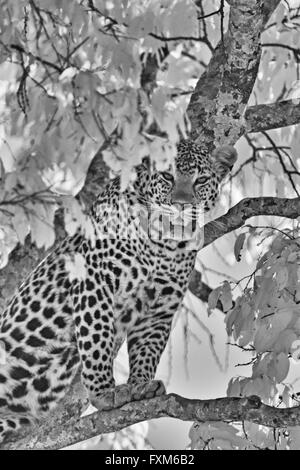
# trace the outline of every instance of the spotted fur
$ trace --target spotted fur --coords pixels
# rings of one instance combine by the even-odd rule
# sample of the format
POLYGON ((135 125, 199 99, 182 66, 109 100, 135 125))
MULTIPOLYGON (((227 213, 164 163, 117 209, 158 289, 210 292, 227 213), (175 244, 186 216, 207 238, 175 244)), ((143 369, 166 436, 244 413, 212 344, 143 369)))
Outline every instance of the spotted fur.
POLYGON ((81 233, 67 239, 41 262, 20 287, 0 317, 0 344, 6 360, 0 362, 0 441, 8 431, 13 431, 22 425, 44 417, 64 396, 81 363, 82 369, 82 380, 94 405, 103 409, 121 405, 129 400, 150 397, 163 392, 162 383, 153 380, 159 360, 168 340, 173 316, 178 308, 187 289, 189 276, 193 268, 196 252, 186 250, 186 240, 177 240, 158 231, 149 233, 149 216, 152 207, 167 210, 189 204, 192 208, 200 206, 206 211, 214 204, 221 180, 230 169, 236 157, 234 149, 227 147, 211 156, 204 154, 199 146, 186 140, 179 145, 175 166, 168 172, 151 171, 144 163, 138 167, 136 183, 121 194, 119 179, 112 181, 94 203, 91 214, 95 237, 87 238, 81 233), (115 387, 113 375, 113 360, 125 337, 128 345, 130 372, 127 386, 115 387), (69 263, 77 257, 83 261, 85 276, 70 276, 69 263))

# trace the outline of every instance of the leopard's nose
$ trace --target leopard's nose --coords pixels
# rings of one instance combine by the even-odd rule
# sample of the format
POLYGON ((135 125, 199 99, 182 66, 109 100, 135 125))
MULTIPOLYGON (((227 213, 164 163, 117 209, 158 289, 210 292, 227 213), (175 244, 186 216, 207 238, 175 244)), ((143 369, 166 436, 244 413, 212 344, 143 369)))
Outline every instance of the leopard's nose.
POLYGON ((173 204, 188 204, 193 202, 194 195, 192 181, 190 176, 188 175, 177 174, 175 180, 174 185, 172 189, 171 196, 171 200, 173 204))
POLYGON ((172 190, 171 198, 172 204, 188 204, 193 202, 193 193, 192 188, 176 188, 176 185, 173 191, 172 190))

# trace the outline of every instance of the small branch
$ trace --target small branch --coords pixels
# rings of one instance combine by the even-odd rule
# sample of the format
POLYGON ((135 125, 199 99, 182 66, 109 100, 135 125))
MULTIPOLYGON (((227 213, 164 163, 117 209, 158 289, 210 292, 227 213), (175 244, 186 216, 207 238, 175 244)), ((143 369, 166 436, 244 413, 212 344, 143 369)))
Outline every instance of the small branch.
POLYGON ((286 44, 276 43, 264 43, 263 42, 262 47, 281 48, 285 49, 291 52, 293 55, 296 62, 299 62, 300 56, 300 48, 296 48, 286 44))
POLYGON ((205 38, 194 36, 175 36, 170 37, 156 34, 157 33, 149 33, 149 37, 150 36, 163 42, 178 41, 185 41, 202 42, 206 44, 207 42, 205 38))
POLYGON ((286 165, 284 161, 283 157, 280 151, 273 140, 269 135, 267 132, 263 132, 264 137, 265 137, 272 146, 274 152, 278 158, 284 174, 288 177, 290 183, 297 196, 299 196, 299 193, 296 185, 293 178, 294 175, 299 176, 299 172, 295 170, 295 167, 293 170, 289 170, 286 165))
POLYGON ((26 51, 25 50, 23 47, 18 44, 10 44, 8 47, 19 52, 28 56, 32 58, 38 62, 44 64, 42 65, 47 66, 54 69, 55 70, 60 74, 63 72, 63 68, 60 67, 54 63, 50 62, 47 60, 26 51))
POLYGON ((104 433, 114 432, 139 422, 165 417, 170 417, 186 421, 196 421, 205 422, 209 421, 238 422, 246 420, 258 424, 274 428, 300 425, 300 407, 284 408, 277 408, 262 404, 261 400, 255 396, 240 398, 223 398, 207 400, 188 399, 175 394, 171 394, 160 397, 130 403, 120 408, 105 412, 97 412, 84 417, 70 420, 66 422, 46 421, 35 427, 30 435, 24 436, 20 438, 18 434, 10 438, 2 445, 1 449, 28 450, 39 449, 50 450, 65 447, 80 441, 85 440, 104 433))

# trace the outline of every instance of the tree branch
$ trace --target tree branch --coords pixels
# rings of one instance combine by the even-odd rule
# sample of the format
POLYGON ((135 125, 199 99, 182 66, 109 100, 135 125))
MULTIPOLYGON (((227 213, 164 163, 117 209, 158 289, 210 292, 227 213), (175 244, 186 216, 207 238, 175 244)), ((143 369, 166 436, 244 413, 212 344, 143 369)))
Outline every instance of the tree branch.
POLYGON ((225 214, 213 221, 208 223, 204 227, 204 243, 202 248, 206 247, 217 239, 243 226, 247 219, 256 216, 274 216, 283 217, 291 219, 297 219, 300 215, 300 197, 290 199, 288 198, 264 197, 257 197, 255 198, 245 198, 233 207, 225 214))
POLYGON ((214 53, 207 69, 200 78, 197 84, 188 107, 187 112, 192 127, 191 138, 201 145, 210 153, 217 145, 224 143, 234 145, 244 132, 243 114, 253 88, 257 74, 261 54, 260 35, 273 10, 278 4, 280 0, 267 0, 263 2, 256 0, 232 0, 229 19, 228 31, 224 38, 224 43, 219 43, 214 53))
POLYGON ((245 128, 247 133, 256 132, 260 132, 292 125, 300 123, 300 99, 291 99, 269 104, 264 104, 248 107, 245 113, 245 119, 246 123, 245 128))
POLYGON ((28 450, 39 449, 50 450, 65 447, 80 441, 85 440, 104 433, 114 432, 140 422, 163 417, 170 417, 186 421, 196 421, 200 422, 215 421, 233 421, 237 422, 246 420, 254 423, 274 428, 300 425, 300 407, 282 408, 271 407, 262 403, 258 397, 254 396, 239 398, 221 398, 209 400, 188 399, 175 394, 169 394, 161 397, 129 403, 121 408, 103 412, 97 412, 81 418, 71 418, 67 421, 59 422, 52 419, 46 421, 33 429, 30 435, 24 436, 24 430, 12 437, 1 446, 3 450, 18 450, 23 449, 28 450))
MULTIPOLYGON (((209 296, 213 289, 208 285, 204 282, 202 280, 202 275, 198 270, 194 269, 191 276, 188 287, 190 292, 203 302, 206 303, 208 302, 209 296)), ((219 310, 224 313, 223 307, 221 302, 219 301, 218 300, 216 307, 219 310)))
MULTIPOLYGON (((297 219, 300 215, 300 197, 291 199, 287 198, 265 197, 259 197, 257 198, 247 198, 242 200, 226 213, 215 220, 208 223, 204 226, 203 233, 203 248, 209 245, 221 237, 229 233, 242 227, 249 218, 256 216, 274 216, 283 217, 291 219, 297 219)), ((189 290, 203 302, 207 302, 209 295, 212 290, 209 286, 202 282, 200 273, 194 269, 189 284, 189 290)), ((224 311, 220 302, 216 305, 219 310, 224 311)))

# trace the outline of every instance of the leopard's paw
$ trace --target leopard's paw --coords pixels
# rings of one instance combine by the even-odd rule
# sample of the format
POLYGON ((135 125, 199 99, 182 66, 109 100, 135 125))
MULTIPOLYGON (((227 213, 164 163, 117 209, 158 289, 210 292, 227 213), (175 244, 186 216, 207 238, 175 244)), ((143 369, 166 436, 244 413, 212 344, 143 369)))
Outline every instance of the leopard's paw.
POLYGON ((119 408, 132 401, 136 401, 153 398, 162 395, 166 393, 165 387, 162 381, 158 380, 154 380, 149 382, 133 384, 126 384, 120 385, 112 389, 107 390, 96 396, 90 397, 91 404, 100 411, 107 411, 112 409, 119 408))
POLYGON ((164 385, 162 381, 160 380, 153 380, 149 382, 132 385, 132 400, 136 400, 148 399, 163 395, 167 392, 164 385))
POLYGON ((124 384, 117 386, 115 389, 115 407, 118 408, 131 401, 131 388, 127 385, 129 384, 124 384))
POLYGON ((98 410, 101 411, 105 411, 110 410, 114 408, 114 389, 108 389, 110 390, 103 391, 100 395, 94 396, 90 396, 90 401, 93 406, 98 410))
POLYGON ((131 401, 131 389, 127 384, 123 384, 115 387, 114 389, 110 389, 106 391, 104 391, 99 395, 90 399, 92 405, 100 411, 107 411, 116 408, 118 408, 131 401))

